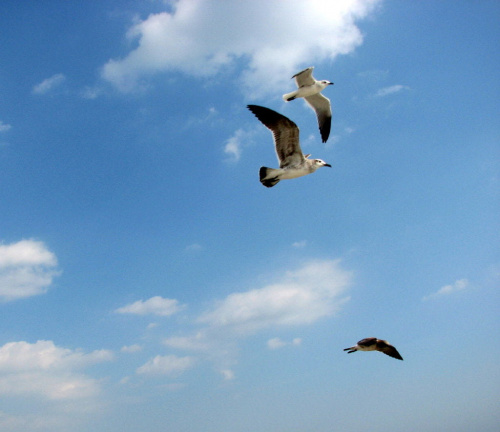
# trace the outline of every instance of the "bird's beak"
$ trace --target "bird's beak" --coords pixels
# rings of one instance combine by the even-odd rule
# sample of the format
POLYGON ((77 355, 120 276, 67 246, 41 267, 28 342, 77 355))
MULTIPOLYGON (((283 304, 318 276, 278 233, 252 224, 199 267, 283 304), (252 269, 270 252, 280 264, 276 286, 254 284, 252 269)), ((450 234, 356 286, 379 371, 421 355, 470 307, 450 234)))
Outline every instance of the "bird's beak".
POLYGON ((324 166, 329 167, 333 167, 329 164, 325 164, 324 166))
POLYGON ((334 85, 334 83, 332 82, 330 82, 329 85, 334 85))

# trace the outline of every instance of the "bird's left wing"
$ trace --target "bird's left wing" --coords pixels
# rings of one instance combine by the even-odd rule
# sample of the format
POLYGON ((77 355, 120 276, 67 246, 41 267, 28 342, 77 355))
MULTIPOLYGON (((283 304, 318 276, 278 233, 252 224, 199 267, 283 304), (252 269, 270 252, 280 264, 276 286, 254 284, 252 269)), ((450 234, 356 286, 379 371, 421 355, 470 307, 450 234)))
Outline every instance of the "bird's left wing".
POLYGON ((313 85, 315 83, 315 79, 313 78, 312 74, 314 67, 310 67, 294 75, 292 78, 295 78, 296 83, 298 88, 305 86, 313 85))
POLYGON ((284 168, 288 166, 298 165, 305 159, 299 144, 299 130, 296 124, 286 117, 270 109, 261 106, 253 105, 248 105, 248 109, 269 129, 272 131, 274 139, 276 153, 280 163, 280 168, 284 168))

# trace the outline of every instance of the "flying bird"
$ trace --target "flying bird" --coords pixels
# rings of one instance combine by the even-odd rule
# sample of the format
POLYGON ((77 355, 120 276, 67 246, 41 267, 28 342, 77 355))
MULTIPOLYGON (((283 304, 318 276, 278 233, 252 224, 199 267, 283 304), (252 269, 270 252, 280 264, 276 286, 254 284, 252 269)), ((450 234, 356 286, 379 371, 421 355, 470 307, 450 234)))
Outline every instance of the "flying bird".
POLYGON ((297 178, 314 172, 319 168, 324 166, 332 167, 321 159, 308 159, 310 154, 304 155, 299 144, 299 129, 295 123, 286 117, 270 109, 261 106, 253 105, 247 105, 248 109, 273 133, 275 148, 280 165, 279 169, 264 167, 259 168, 260 182, 267 187, 272 187, 277 184, 280 180, 297 178))
POLYGON ((404 360, 394 346, 390 345, 387 341, 378 339, 373 337, 360 340, 355 346, 348 348, 344 349, 344 351, 348 351, 350 353, 357 351, 378 351, 382 352, 387 355, 400 360, 404 360))
POLYGON ((298 89, 290 93, 283 95, 283 99, 287 102, 291 101, 297 98, 305 98, 308 104, 313 108, 316 113, 320 132, 322 138, 322 142, 326 143, 330 134, 332 114, 330 100, 321 94, 320 92, 330 85, 335 84, 326 80, 317 81, 312 75, 314 67, 310 67, 293 76, 292 79, 295 78, 298 89))

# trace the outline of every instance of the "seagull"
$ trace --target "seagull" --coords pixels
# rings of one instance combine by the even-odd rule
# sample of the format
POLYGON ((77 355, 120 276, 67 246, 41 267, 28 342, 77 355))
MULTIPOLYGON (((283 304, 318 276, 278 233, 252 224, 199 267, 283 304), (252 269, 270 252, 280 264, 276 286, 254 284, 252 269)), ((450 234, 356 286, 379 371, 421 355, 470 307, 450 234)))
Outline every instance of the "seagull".
POLYGON ((270 109, 261 106, 253 105, 247 105, 248 109, 273 133, 275 148, 280 165, 279 169, 264 167, 259 168, 260 182, 267 187, 272 187, 277 184, 280 180, 291 179, 313 173, 319 168, 324 166, 332 167, 321 159, 308 159, 310 154, 304 155, 300 147, 299 140, 299 130, 296 124, 286 117, 270 109))
POLYGON ((327 142, 330 133, 332 114, 330 100, 321 94, 320 92, 328 86, 335 84, 326 80, 318 81, 311 75, 314 67, 310 67, 292 76, 292 79, 295 78, 298 89, 290 93, 283 95, 283 99, 287 102, 303 97, 316 113, 323 144, 327 142))
POLYGON ((357 351, 378 351, 382 352, 387 355, 400 360, 404 360, 394 346, 390 345, 387 341, 378 339, 374 337, 361 339, 355 346, 348 348, 344 349, 344 351, 348 351, 350 353, 357 351))

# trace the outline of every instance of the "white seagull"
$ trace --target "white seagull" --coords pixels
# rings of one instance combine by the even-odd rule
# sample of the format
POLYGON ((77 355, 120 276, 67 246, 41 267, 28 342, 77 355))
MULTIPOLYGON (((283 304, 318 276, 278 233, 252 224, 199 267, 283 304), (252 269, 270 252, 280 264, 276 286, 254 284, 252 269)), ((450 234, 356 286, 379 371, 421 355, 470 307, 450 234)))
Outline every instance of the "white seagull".
POLYGON ((399 353, 394 346, 390 345, 387 341, 378 339, 373 337, 360 340, 355 346, 348 348, 344 349, 344 351, 348 351, 350 353, 357 351, 378 351, 382 352, 387 355, 400 360, 403 360, 402 356, 399 353))
POLYGON ((312 75, 314 67, 310 67, 291 77, 295 78, 298 89, 290 93, 283 95, 283 99, 287 102, 303 97, 316 113, 321 136, 324 143, 327 141, 330 133, 332 114, 330 100, 321 94, 320 92, 328 86, 335 84, 326 80, 317 81, 312 75))
POLYGON ((261 106, 253 105, 248 105, 248 109, 273 133, 275 148, 280 165, 279 169, 264 167, 260 167, 260 180, 263 185, 267 187, 271 187, 277 184, 280 180, 291 179, 313 173, 319 168, 324 166, 332 167, 321 159, 308 159, 309 155, 303 155, 299 142, 299 130, 296 124, 284 116, 270 109, 261 106))

